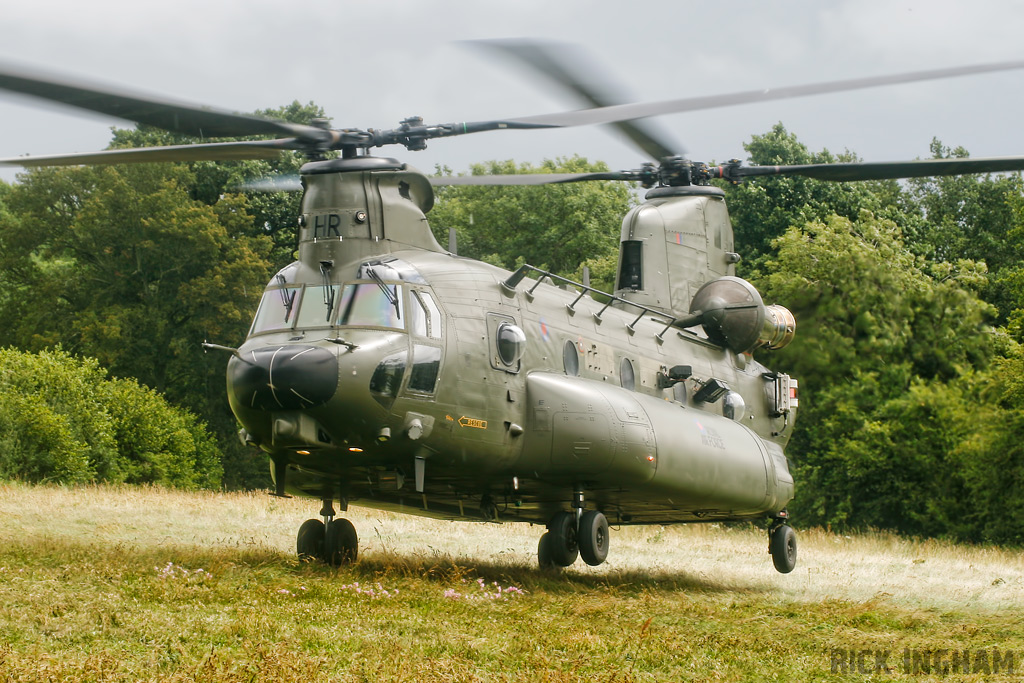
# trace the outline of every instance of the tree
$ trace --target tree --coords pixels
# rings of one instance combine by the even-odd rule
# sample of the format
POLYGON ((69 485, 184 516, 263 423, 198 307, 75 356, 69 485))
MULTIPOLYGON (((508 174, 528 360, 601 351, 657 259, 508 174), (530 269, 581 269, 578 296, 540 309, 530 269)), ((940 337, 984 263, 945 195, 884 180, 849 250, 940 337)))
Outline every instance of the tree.
POLYGON ((234 435, 237 427, 224 398, 225 355, 206 356, 198 345, 205 339, 231 342, 244 337, 270 267, 270 239, 251 235, 253 225, 242 196, 225 194, 212 206, 188 197, 194 177, 184 166, 149 164, 92 168, 46 169, 28 173, 8 194, 8 207, 17 218, 8 220, 0 234, 0 271, 10 289, 0 314, 13 323, 0 331, 0 343, 39 350, 59 343, 73 352, 95 357, 117 377, 132 377, 197 413, 208 416, 228 457, 241 458, 234 435))
POLYGON ((856 222, 839 216, 790 229, 774 244, 778 254, 768 262, 771 273, 756 283, 768 298, 791 306, 801 325, 792 346, 778 352, 771 362, 802 380, 800 422, 789 447, 800 487, 792 509, 807 522, 850 527, 879 527, 927 535, 954 533, 953 521, 936 510, 956 501, 964 488, 962 466, 951 455, 971 434, 964 382, 993 359, 998 344, 986 322, 993 310, 976 295, 984 280, 984 266, 967 260, 954 265, 929 263, 906 248, 897 225, 864 212, 856 222))
MULTIPOLYGON (((194 176, 187 188, 191 198, 209 205, 215 205, 225 193, 237 193, 247 181, 271 177, 294 176, 307 160, 300 152, 281 153, 275 160, 196 161, 185 164, 194 176)), ((270 254, 271 272, 275 272, 295 259, 296 244, 296 220, 300 213, 301 194, 294 192, 254 192, 245 192, 247 199, 246 210, 252 221, 250 236, 268 236, 274 242, 270 254)), ((114 129, 110 148, 123 148, 186 144, 211 141, 190 136, 175 134, 148 126, 139 126, 134 129, 114 129)), ((253 113, 258 116, 308 125, 318 120, 326 120, 325 110, 312 102, 304 104, 295 101, 288 105, 274 109, 259 110, 253 113)), ((266 139, 257 136, 221 139, 217 141, 266 139)))
MULTIPOLYGON (((823 220, 834 214, 855 220, 864 209, 881 218, 890 219, 906 231, 918 223, 917 216, 906 213, 906 201, 896 181, 866 181, 846 183, 827 182, 798 176, 760 178, 740 185, 721 184, 727 191, 727 200, 738 247, 744 258, 741 269, 749 273, 754 271, 772 251, 772 241, 782 236, 790 227, 823 220)), ((814 154, 780 123, 763 135, 755 135, 745 146, 751 163, 759 165, 785 165, 859 161, 856 155, 848 151, 836 156, 826 150, 814 154)))
POLYGON ((78 359, 59 349, 32 354, 10 349, 0 349, 0 477, 36 482, 77 483, 95 481, 160 484, 189 488, 220 486, 222 470, 214 439, 190 412, 170 406, 161 396, 132 380, 110 379, 94 359, 78 359))
MULTIPOLYGON (((448 186, 437 189, 437 202, 429 216, 434 233, 442 244, 447 244, 447 230, 455 227, 460 255, 478 259, 509 269, 527 263, 564 276, 580 277, 581 265, 593 266, 596 280, 609 289, 613 284, 621 220, 634 201, 629 186, 616 182, 582 182, 533 187, 487 186, 448 186)), ((493 161, 472 166, 471 175, 531 173, 576 173, 608 171, 606 164, 590 164, 585 158, 547 160, 539 166, 493 161)))

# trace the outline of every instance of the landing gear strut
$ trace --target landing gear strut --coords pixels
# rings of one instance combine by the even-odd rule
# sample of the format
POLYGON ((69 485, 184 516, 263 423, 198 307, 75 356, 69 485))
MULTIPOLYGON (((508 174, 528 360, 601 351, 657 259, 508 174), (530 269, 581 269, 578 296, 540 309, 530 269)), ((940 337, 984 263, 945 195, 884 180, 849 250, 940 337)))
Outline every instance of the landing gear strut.
MULTIPOLYGON (((333 566, 356 562, 358 551, 358 540, 356 530, 349 520, 342 518, 335 519, 335 512, 332 499, 324 499, 321 514, 323 521, 316 519, 309 519, 301 525, 297 537, 296 547, 300 560, 310 560, 317 559, 333 566)), ((347 507, 343 501, 343 509, 347 507)))

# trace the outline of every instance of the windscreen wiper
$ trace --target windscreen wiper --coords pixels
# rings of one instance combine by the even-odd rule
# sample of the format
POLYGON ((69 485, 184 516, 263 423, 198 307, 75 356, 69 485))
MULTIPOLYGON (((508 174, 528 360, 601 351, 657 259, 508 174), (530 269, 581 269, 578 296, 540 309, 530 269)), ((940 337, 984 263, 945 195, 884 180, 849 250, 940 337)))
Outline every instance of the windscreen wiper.
POLYGON ((401 320, 400 313, 399 302, 397 294, 397 286, 395 286, 395 291, 393 292, 389 290, 387 285, 375 271, 372 267, 367 267, 365 270, 370 277, 378 286, 394 307, 396 311, 396 317, 401 320))

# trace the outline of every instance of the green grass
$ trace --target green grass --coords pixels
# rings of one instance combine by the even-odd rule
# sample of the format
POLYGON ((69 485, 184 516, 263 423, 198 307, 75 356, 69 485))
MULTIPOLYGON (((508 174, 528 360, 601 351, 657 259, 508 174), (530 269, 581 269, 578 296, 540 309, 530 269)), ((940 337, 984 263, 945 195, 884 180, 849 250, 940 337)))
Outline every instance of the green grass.
MULTIPOLYGON (((929 680, 903 671, 902 649, 1013 652, 1017 678, 1024 669, 1024 563, 1016 552, 908 540, 882 534, 846 537, 813 530, 802 532, 798 568, 788 576, 773 572, 762 531, 708 527, 632 528, 613 531, 611 558, 600 568, 578 565, 558 575, 536 570, 534 554, 541 529, 524 525, 449 524, 353 508, 349 515, 361 534, 359 563, 339 570, 296 561, 293 546, 296 527, 320 507, 315 501, 280 500, 263 495, 192 493, 122 487, 56 488, 0 484, 0 681, 366 681, 929 680), (890 671, 851 674, 831 671, 836 652, 888 650, 890 671)), ((1003 681, 1003 675, 933 673, 931 679, 1003 681)))

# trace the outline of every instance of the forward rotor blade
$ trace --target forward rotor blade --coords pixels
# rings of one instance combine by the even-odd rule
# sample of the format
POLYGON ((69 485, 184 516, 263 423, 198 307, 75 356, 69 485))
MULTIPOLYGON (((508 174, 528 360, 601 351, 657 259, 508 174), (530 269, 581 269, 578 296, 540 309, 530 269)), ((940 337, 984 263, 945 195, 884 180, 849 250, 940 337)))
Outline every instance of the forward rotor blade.
MULTIPOLYGON (((607 74, 579 48, 569 44, 516 39, 506 40, 491 40, 469 41, 470 45, 489 49, 511 57, 577 98, 589 107, 602 108, 622 104, 629 101, 621 88, 613 84, 607 74)), ((653 122, 628 120, 610 123, 654 160, 680 155, 684 152, 683 146, 653 122)))
POLYGON ((289 174, 285 175, 278 175, 245 181, 230 187, 231 190, 237 192, 265 192, 269 193, 280 192, 291 192, 303 190, 300 176, 296 174, 289 174))
POLYGON ((522 117, 510 121, 521 123, 543 124, 564 127, 611 123, 660 115, 716 108, 829 93, 916 82, 1019 69, 1024 68, 1024 60, 1017 60, 960 67, 904 73, 893 75, 853 79, 771 89, 748 91, 730 94, 669 100, 647 103, 624 104, 569 112, 522 117))
POLYGON ((89 164, 120 164, 214 160, 275 159, 283 152, 303 148, 302 144, 294 139, 196 144, 158 147, 118 149, 87 153, 56 155, 28 156, 0 159, 0 165, 25 167, 66 166, 89 164))
POLYGON ((223 111, 197 105, 111 87, 72 82, 67 77, 48 74, 15 65, 0 63, 0 89, 40 98, 54 102, 160 128, 172 132, 203 137, 234 137, 258 135, 286 136, 315 141, 324 139, 327 131, 314 127, 223 111))
POLYGON ((780 175, 796 175, 831 181, 849 181, 874 180, 1016 171, 1024 170, 1024 156, 965 159, 935 159, 908 161, 818 164, 784 166, 718 167, 714 176, 737 180, 750 177, 780 175))

